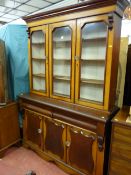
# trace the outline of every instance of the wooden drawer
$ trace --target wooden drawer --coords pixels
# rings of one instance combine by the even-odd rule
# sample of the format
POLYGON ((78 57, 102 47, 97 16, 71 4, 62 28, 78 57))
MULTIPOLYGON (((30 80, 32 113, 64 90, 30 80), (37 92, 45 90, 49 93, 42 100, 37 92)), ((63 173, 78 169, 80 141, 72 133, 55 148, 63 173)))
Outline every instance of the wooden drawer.
POLYGON ((110 175, 129 175, 131 171, 131 139, 130 140, 131 134, 131 128, 125 126, 117 125, 113 125, 113 129, 112 134, 113 132, 112 139, 111 151, 110 162, 110 175))

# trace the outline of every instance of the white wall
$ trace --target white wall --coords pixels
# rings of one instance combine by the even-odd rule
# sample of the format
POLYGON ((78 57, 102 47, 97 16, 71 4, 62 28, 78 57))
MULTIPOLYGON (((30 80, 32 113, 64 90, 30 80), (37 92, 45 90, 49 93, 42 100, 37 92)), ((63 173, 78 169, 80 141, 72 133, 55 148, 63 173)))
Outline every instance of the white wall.
POLYGON ((123 20, 122 23, 121 36, 124 37, 128 37, 129 39, 129 45, 131 42, 131 20, 123 20))

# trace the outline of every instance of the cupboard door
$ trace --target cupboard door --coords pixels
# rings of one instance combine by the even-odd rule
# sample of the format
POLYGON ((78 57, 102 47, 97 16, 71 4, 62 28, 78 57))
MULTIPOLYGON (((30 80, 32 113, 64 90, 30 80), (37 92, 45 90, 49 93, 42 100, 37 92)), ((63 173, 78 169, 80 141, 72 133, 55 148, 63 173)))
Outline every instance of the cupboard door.
POLYGON ((24 131, 24 138, 28 141, 32 143, 30 144, 33 144, 39 147, 41 147, 42 143, 42 116, 41 116, 38 114, 34 112, 29 110, 25 110, 25 116, 24 131))
POLYGON ((44 26, 40 27, 37 27, 31 28, 30 33, 31 31, 30 42, 30 66, 31 64, 30 73, 30 78, 31 82, 30 83, 31 91, 35 93, 47 96, 49 95, 48 78, 48 26, 44 26))
POLYGON ((50 96, 57 99, 61 99, 66 101, 70 101, 73 102, 74 98, 74 66, 75 46, 75 41, 76 29, 76 25, 75 21, 67 21, 69 22, 64 22, 52 24, 49 26, 50 48, 50 74, 51 72, 50 81, 50 96))
MULTIPOLYGON (((85 105, 102 109, 104 105, 105 101, 105 97, 104 93, 106 93, 105 85, 106 81, 106 66, 108 59, 107 61, 108 38, 109 32, 107 22, 107 17, 105 16, 100 16, 96 17, 93 17, 89 18, 81 19, 77 21, 77 46, 76 53, 77 57, 76 64, 76 93, 75 91, 76 99, 75 97, 76 103, 77 103, 85 105)), ((110 63, 108 63, 109 65, 110 67, 110 63)))
POLYGON ((49 118, 45 118, 45 143, 44 141, 45 145, 43 146, 45 146, 44 150, 51 156, 57 159, 59 159, 65 161, 66 159, 65 143, 66 137, 66 128, 65 124, 62 123, 62 122, 55 120, 53 120, 49 118))
POLYGON ((72 126, 68 126, 67 133, 67 140, 66 144, 67 148, 67 163, 73 167, 77 169, 86 174, 91 175, 95 175, 96 160, 97 144, 96 134, 90 131, 85 130, 72 126))

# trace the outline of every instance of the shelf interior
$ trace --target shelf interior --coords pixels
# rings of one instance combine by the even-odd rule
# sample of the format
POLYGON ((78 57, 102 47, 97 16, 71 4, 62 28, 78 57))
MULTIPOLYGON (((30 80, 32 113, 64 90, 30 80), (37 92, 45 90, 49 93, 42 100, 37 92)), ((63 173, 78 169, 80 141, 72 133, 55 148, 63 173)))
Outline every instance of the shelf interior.
POLYGON ((70 77, 68 76, 66 76, 54 75, 53 78, 59 80, 70 81, 70 77))
POLYGON ((33 74, 34 78, 35 77, 45 78, 45 74, 39 73, 37 74, 33 74))
POLYGON ((81 82, 84 83, 93 84, 104 85, 104 80, 91 79, 81 78, 81 82))

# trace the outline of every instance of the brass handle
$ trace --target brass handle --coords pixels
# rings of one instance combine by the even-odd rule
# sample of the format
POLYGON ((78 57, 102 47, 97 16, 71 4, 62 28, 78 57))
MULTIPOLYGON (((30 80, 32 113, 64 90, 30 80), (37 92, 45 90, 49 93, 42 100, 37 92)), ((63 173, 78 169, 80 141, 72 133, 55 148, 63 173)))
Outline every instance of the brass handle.
POLYGON ((42 129, 38 128, 40 129, 37 129, 38 134, 41 134, 42 133, 42 129))
POLYGON ((70 147, 71 143, 70 141, 66 141, 65 143, 66 147, 70 147))

